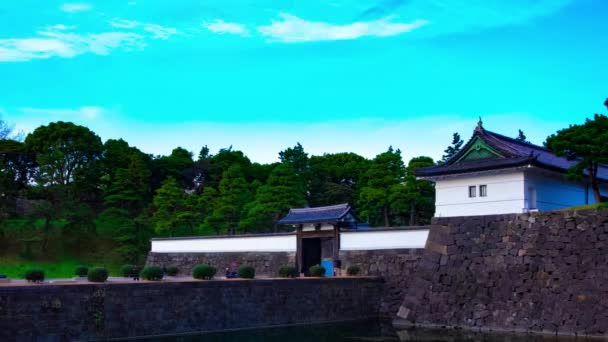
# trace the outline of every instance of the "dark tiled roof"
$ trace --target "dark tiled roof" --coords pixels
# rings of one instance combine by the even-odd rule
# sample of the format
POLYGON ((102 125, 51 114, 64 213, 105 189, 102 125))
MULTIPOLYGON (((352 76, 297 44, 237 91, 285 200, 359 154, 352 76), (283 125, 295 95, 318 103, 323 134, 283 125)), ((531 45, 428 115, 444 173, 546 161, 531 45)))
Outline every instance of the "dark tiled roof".
MULTIPOLYGON (((568 169, 576 164, 576 161, 569 160, 563 157, 558 157, 547 149, 543 147, 511 138, 486 130, 481 127, 477 127, 474 132, 473 136, 460 152, 444 163, 436 166, 418 169, 415 174, 420 177, 427 177, 470 172, 489 170, 528 165, 532 165, 560 172, 564 172, 568 169), (480 138, 488 145, 505 157, 503 158, 494 158, 469 161, 457 161, 464 155, 475 140, 476 136, 480 138)), ((600 167, 598 171, 598 178, 608 180, 608 168, 604 167, 600 167)))
POLYGON ((346 203, 337 205, 322 207, 308 208, 290 209, 289 214, 278 222, 281 224, 294 224, 313 223, 336 222, 343 218, 351 211, 351 207, 346 203))

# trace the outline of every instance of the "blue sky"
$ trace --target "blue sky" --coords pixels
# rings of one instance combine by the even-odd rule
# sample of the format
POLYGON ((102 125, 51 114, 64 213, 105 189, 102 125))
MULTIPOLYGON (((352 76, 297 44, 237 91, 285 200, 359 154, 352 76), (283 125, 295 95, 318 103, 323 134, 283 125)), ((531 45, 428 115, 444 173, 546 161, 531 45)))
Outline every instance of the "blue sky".
POLYGON ((25 132, 52 121, 61 120, 87 125, 104 139, 121 137, 146 152, 165 155, 178 145, 196 152, 206 143, 213 151, 232 145, 260 163, 275 161, 279 151, 300 141, 309 153, 352 151, 371 158, 391 145, 403 149, 406 159, 419 154, 439 158, 456 130, 467 140, 480 115, 488 129, 514 137, 520 127, 532 142, 541 143, 548 134, 606 109, 601 105, 608 94, 608 0, 439 0, 217 1, 115 0, 72 2, 44 0, 0 1, 0 116, 25 132))

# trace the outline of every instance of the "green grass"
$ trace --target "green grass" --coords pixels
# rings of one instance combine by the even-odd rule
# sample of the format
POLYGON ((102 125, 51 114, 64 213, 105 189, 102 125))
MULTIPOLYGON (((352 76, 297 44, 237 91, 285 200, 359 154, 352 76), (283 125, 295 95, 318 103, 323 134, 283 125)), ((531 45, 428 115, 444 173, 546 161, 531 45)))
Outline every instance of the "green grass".
POLYGON ((52 261, 27 260, 17 257, 0 257, 0 274, 6 275, 12 279, 23 279, 26 271, 32 268, 38 268, 44 270, 46 279, 61 278, 71 278, 75 276, 74 273, 76 266, 81 265, 92 267, 99 266, 107 268, 112 276, 116 276, 120 275, 120 265, 111 265, 89 260, 80 260, 73 258, 64 258, 52 261))
POLYGON ((608 203, 604 202, 603 202, 601 203, 600 203, 585 205, 570 207, 562 209, 559 210, 561 211, 568 211, 587 210, 604 208, 608 208, 608 203))

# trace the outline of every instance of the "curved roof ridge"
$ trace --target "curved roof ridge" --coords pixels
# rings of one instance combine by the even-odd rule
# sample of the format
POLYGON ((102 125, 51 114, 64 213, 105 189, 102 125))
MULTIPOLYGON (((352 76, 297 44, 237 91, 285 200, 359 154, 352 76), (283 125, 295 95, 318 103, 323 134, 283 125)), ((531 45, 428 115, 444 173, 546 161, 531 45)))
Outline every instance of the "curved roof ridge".
POLYGON ((334 209, 340 209, 344 208, 345 209, 349 208, 349 204, 347 203, 344 203, 335 205, 327 206, 316 207, 298 208, 293 208, 289 210, 293 212, 312 211, 320 211, 334 209))
POLYGON ((545 151, 550 152, 550 150, 543 146, 542 146, 525 141, 520 141, 514 138, 503 135, 492 131, 486 130, 484 131, 500 139, 507 140, 512 143, 518 144, 524 146, 539 149, 545 151))

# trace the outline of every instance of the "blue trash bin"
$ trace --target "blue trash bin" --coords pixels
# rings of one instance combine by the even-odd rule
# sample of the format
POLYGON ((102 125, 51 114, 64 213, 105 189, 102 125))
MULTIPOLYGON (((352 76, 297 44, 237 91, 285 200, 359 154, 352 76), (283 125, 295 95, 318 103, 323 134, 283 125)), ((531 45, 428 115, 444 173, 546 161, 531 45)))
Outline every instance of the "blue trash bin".
POLYGON ((325 259, 321 261, 321 266, 325 268, 325 277, 330 277, 334 275, 333 264, 334 266, 333 260, 329 259, 325 259))

